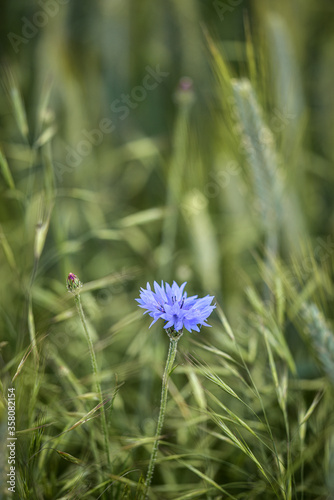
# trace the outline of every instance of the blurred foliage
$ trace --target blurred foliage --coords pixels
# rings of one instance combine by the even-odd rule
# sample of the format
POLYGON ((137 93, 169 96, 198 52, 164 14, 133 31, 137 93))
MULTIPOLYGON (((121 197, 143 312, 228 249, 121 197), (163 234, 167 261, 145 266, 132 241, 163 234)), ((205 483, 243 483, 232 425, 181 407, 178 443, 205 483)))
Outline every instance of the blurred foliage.
MULTIPOLYGON (((333 471, 333 299, 334 199, 333 2, 302 1, 190 0, 161 2, 125 0, 18 0, 1 5, 0 214, 1 442, 6 443, 6 399, 8 386, 16 387, 17 417, 17 499, 98 498, 107 487, 106 498, 140 498, 141 476, 145 474, 159 407, 160 384, 168 342, 160 324, 148 329, 148 321, 135 306, 139 287, 156 279, 186 281, 190 293, 216 295, 218 308, 210 329, 182 337, 177 367, 171 377, 166 429, 150 498, 247 498, 322 499, 334 496, 333 471), (111 438, 113 471, 106 468, 98 402, 94 392, 88 351, 72 299, 65 289, 67 273, 75 272, 84 283, 82 299, 97 354, 111 438)), ((0 465, 3 474, 6 466, 4 446, 0 465)), ((5 485, 0 495, 8 497, 5 485)))

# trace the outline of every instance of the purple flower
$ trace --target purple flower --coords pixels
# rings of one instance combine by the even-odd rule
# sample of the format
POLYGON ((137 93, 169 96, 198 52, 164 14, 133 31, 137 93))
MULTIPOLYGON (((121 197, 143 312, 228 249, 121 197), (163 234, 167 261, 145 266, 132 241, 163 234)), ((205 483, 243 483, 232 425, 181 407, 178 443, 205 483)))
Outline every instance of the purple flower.
POLYGON ((150 326, 156 322, 160 318, 166 321, 164 329, 172 328, 178 332, 184 328, 190 332, 193 330, 199 331, 199 326, 209 326, 206 321, 212 311, 216 306, 211 304, 214 297, 209 295, 199 299, 197 295, 188 297, 184 289, 186 282, 180 286, 174 281, 172 286, 162 281, 160 286, 154 281, 154 293, 149 283, 147 283, 147 289, 141 288, 140 293, 140 298, 136 299, 140 307, 146 309, 145 313, 148 313, 154 319, 150 326))

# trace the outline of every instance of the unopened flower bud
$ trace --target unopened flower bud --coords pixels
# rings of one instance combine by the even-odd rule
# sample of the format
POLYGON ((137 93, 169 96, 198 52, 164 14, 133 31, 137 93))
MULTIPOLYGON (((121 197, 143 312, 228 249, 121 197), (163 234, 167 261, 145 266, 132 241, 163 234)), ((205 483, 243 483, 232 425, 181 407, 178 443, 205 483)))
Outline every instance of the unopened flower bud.
POLYGON ((69 273, 66 283, 67 289, 70 292, 76 294, 82 286, 82 284, 77 276, 73 273, 69 273))
POLYGON ((192 105, 195 99, 195 94, 193 88, 193 81, 191 78, 187 77, 182 77, 179 82, 179 84, 174 96, 176 103, 182 106, 187 106, 192 105))

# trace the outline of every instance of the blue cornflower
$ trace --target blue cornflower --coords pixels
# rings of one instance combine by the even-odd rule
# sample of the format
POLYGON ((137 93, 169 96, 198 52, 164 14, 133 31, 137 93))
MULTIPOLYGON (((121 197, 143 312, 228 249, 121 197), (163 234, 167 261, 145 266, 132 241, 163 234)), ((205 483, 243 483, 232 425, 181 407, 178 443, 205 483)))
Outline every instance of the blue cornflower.
POLYGON ((149 283, 147 283, 147 289, 141 288, 140 293, 140 298, 136 299, 139 303, 139 307, 146 309, 145 313, 148 313, 154 319, 150 326, 156 322, 160 318, 166 321, 164 328, 167 329, 171 328, 178 332, 182 331, 183 327, 191 333, 192 330, 199 331, 199 326, 209 326, 206 321, 212 311, 216 306, 211 304, 214 297, 209 295, 199 299, 197 295, 188 297, 184 289, 186 282, 180 286, 174 281, 172 286, 162 281, 160 286, 154 281, 154 293, 149 283))

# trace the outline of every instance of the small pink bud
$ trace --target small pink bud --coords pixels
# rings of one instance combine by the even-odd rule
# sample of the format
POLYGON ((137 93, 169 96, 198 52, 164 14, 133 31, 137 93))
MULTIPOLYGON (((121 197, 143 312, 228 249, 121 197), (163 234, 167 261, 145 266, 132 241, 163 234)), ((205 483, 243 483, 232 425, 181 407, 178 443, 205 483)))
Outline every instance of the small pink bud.
POLYGON ((78 293, 78 291, 82 286, 82 284, 77 276, 73 273, 69 273, 66 282, 67 290, 72 293, 78 293))

